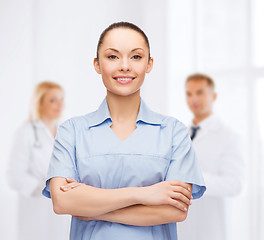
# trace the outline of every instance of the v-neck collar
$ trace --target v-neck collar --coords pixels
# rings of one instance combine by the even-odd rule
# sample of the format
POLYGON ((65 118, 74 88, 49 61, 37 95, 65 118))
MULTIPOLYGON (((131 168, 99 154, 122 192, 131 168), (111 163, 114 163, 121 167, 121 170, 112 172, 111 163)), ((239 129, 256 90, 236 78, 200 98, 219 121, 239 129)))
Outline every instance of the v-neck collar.
MULTIPOLYGON (((164 117, 160 114, 156 113, 149 109, 147 105, 145 103, 141 97, 140 101, 140 105, 139 112, 137 117, 136 124, 136 126, 138 122, 141 122, 152 125, 163 125, 163 119, 164 117)), ((109 110, 106 97, 105 97, 103 101, 99 107, 97 111, 95 111, 92 119, 89 119, 89 128, 98 126, 107 120, 110 120, 112 124, 112 119, 109 110)))

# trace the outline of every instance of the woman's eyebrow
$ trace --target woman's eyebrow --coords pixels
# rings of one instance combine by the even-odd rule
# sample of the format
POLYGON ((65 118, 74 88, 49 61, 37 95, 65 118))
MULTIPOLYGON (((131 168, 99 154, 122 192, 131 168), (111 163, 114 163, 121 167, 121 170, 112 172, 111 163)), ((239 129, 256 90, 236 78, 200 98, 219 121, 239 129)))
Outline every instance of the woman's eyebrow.
POLYGON ((107 48, 105 51, 111 50, 116 52, 120 52, 119 51, 113 48, 107 48))
POLYGON ((136 48, 132 50, 131 51, 131 52, 135 51, 140 50, 144 51, 144 49, 140 48, 136 48))
MULTIPOLYGON (((107 48, 105 51, 111 50, 116 52, 120 52, 116 49, 112 48, 107 48)), ((144 49, 142 48, 134 48, 136 49, 132 49, 131 52, 138 51, 136 50, 140 50, 144 51, 144 49)))

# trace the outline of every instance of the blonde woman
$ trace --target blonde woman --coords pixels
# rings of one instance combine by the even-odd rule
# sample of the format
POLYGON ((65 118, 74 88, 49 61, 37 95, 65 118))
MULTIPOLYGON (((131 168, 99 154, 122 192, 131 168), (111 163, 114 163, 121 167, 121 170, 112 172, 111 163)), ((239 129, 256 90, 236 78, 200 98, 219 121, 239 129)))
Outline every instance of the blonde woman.
POLYGON ((41 190, 45 184, 45 179, 47 174, 49 162, 54 142, 57 126, 58 119, 60 118, 64 105, 64 92, 62 87, 56 83, 44 81, 38 84, 35 88, 32 99, 29 120, 24 123, 15 133, 13 145, 11 149, 9 165, 7 175, 10 187, 19 193, 18 239, 23 240, 45 240, 59 240, 66 239, 69 219, 64 217, 59 217, 52 213, 52 206, 50 202, 41 195, 41 190))

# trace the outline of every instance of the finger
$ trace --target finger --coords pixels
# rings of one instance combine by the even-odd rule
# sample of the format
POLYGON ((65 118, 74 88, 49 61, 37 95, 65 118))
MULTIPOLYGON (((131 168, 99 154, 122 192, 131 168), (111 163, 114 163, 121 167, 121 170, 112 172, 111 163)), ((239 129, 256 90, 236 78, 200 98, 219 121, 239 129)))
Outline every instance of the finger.
POLYGON ((70 178, 66 178, 67 183, 78 182, 74 179, 70 178))
POLYGON ((66 192, 78 186, 79 186, 79 184, 77 185, 78 184, 70 186, 66 185, 60 187, 60 188, 62 191, 66 192))
POLYGON ((74 181, 73 183, 69 183, 62 186, 66 189, 70 188, 76 184, 77 184, 77 182, 75 183, 74 181))
POLYGON ((187 210, 186 206, 183 205, 185 204, 183 204, 178 201, 174 199, 170 199, 169 201, 169 205, 173 206, 180 210, 184 212, 188 211, 187 210))
POLYGON ((181 186, 188 190, 189 191, 191 191, 191 189, 189 185, 189 184, 186 183, 178 180, 169 180, 169 183, 174 186, 181 186))
MULTIPOLYGON (((68 184, 62 185, 66 187, 64 188, 72 187, 70 186, 75 186, 75 185, 80 183, 73 179, 68 179, 69 183, 68 181, 68 184)), ((66 181, 67 181, 67 180, 66 179, 66 181)))
POLYGON ((172 186, 172 190, 175 192, 178 192, 184 194, 187 198, 191 200, 192 198, 192 192, 191 192, 188 190, 180 186, 172 186))
POLYGON ((60 191, 61 190, 64 192, 66 192, 70 190, 72 188, 68 187, 70 186, 64 185, 60 187, 60 191))
POLYGON ((81 185, 81 183, 75 182, 74 183, 70 183, 62 186, 59 188, 63 191, 66 192, 81 185))
POLYGON ((178 192, 173 192, 170 197, 175 200, 179 200, 184 203, 188 205, 191 205, 192 204, 189 198, 188 198, 184 195, 178 192))
POLYGON ((72 189, 77 187, 81 185, 81 183, 77 183, 79 182, 76 183, 70 187, 72 188, 72 189))

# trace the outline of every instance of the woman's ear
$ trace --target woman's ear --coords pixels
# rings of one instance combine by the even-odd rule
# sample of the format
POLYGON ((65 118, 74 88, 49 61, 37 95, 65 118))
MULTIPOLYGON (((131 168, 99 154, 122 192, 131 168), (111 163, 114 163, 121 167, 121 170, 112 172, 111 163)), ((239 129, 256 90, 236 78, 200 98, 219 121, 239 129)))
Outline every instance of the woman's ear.
POLYGON ((101 74, 100 66, 99 61, 97 58, 94 58, 94 65, 95 71, 99 74, 101 74))
POLYGON ((150 73, 152 69, 153 65, 153 58, 151 57, 148 62, 146 70, 146 73, 150 73))

